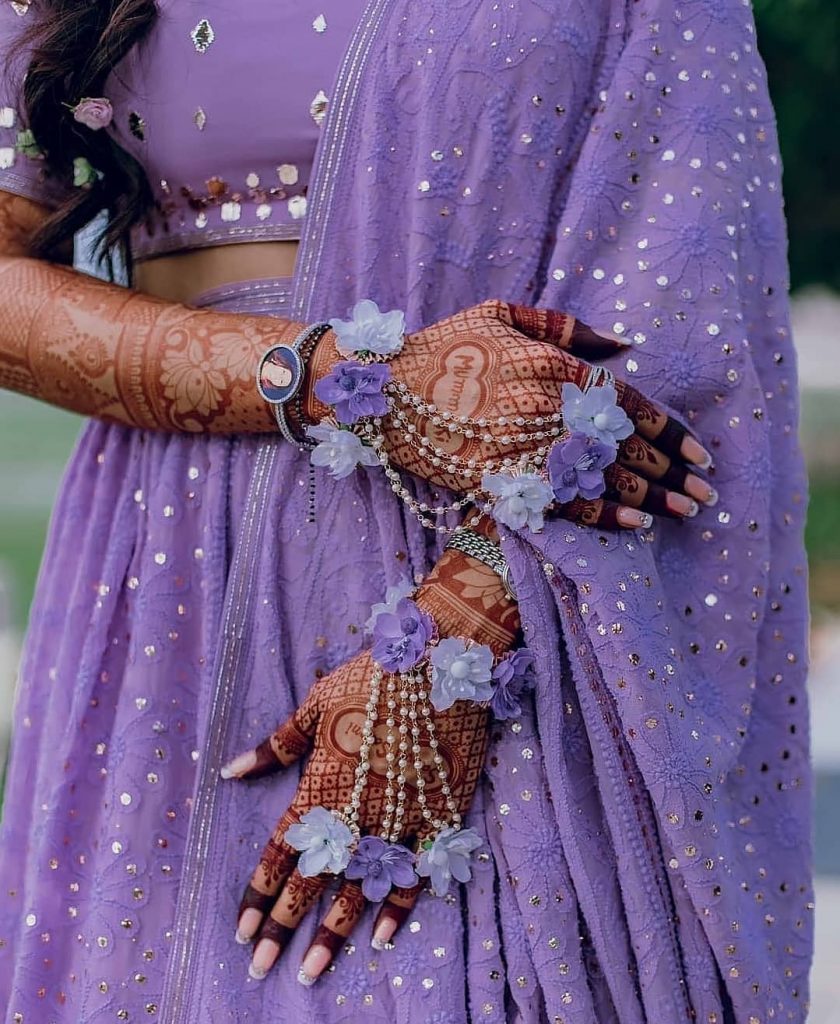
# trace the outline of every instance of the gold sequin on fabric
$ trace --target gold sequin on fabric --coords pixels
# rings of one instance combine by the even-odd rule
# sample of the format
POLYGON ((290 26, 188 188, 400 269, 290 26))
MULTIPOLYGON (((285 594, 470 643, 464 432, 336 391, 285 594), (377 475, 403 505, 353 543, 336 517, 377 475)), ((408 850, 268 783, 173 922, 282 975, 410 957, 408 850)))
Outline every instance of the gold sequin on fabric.
POLYGON ((215 40, 215 33, 208 19, 202 18, 193 29, 191 33, 191 38, 195 48, 198 53, 202 54, 206 52, 215 40))

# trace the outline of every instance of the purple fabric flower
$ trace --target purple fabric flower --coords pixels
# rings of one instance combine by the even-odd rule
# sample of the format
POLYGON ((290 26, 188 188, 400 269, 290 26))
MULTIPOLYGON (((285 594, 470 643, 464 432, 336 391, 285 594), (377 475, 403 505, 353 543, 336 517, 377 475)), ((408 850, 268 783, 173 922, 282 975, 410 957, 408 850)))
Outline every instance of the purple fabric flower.
POLYGON ((488 646, 470 643, 460 637, 443 638, 432 650, 429 658, 431 685, 429 698, 436 711, 446 710, 458 700, 486 701, 492 697, 493 689, 491 684, 493 661, 493 654, 488 646))
POLYGON ((354 307, 349 320, 333 319, 329 322, 336 335, 336 346, 341 355, 351 355, 358 352, 368 352, 378 355, 392 356, 398 353, 404 344, 405 322, 404 312, 397 310, 381 312, 376 302, 368 298, 358 302, 354 307))
POLYGON ((360 841, 345 871, 345 877, 349 879, 361 880, 361 888, 366 899, 375 902, 381 902, 388 894, 393 886, 409 888, 417 884, 417 877, 414 867, 414 854, 403 845, 387 842, 376 836, 365 836, 360 841))
POLYGON ((395 612, 383 612, 378 615, 373 627, 373 640, 372 655, 385 671, 392 673, 403 672, 412 668, 420 661, 434 632, 434 621, 410 599, 403 598, 396 605, 395 612))
POLYGON ((425 844, 419 856, 416 871, 419 876, 429 878, 432 890, 436 896, 444 896, 448 893, 452 878, 459 882, 468 882, 472 876, 469 861, 472 853, 483 845, 483 840, 474 829, 469 828, 457 830, 449 827, 440 831, 431 843, 425 844))
POLYGON ((492 508, 492 515, 497 522, 512 529, 519 530, 527 527, 534 532, 542 530, 544 523, 544 512, 553 500, 553 495, 550 485, 537 473, 527 471, 514 473, 484 473, 481 480, 481 488, 495 499, 492 508))
POLYGON ((350 851, 354 838, 348 826, 323 806, 316 806, 302 816, 299 823, 289 826, 285 834, 285 840, 293 848, 302 853, 297 863, 300 874, 308 878, 325 872, 337 874, 344 870, 350 860, 350 851))
POLYGON ((314 390, 317 399, 334 408, 337 421, 341 424, 353 424, 363 417, 384 415, 388 408, 386 399, 382 392, 385 385, 391 378, 391 368, 385 364, 364 365, 352 360, 338 362, 330 374, 317 383, 314 390))
POLYGON ((113 111, 111 101, 104 97, 84 97, 75 106, 71 108, 74 120, 92 130, 96 131, 109 126, 113 118, 113 111))
POLYGON ((374 603, 371 607, 371 613, 366 623, 367 632, 372 633, 378 616, 383 613, 395 613, 398 602, 403 598, 410 597, 416 587, 408 577, 403 577, 398 583, 387 587, 385 601, 374 603))
POLYGON ((520 699, 523 692, 533 688, 536 681, 534 669, 534 655, 526 648, 520 648, 511 652, 499 661, 493 671, 493 679, 495 687, 490 706, 495 718, 502 721, 518 717, 522 712, 520 699))
POLYGON ((379 461, 375 452, 371 447, 365 445, 359 437, 351 431, 342 429, 326 420, 316 425, 311 425, 306 428, 306 434, 320 443, 312 450, 310 460, 313 465, 327 468, 335 479, 341 479, 349 475, 359 466, 378 466, 379 461))
POLYGON ((605 490, 604 469, 615 461, 616 449, 613 445, 592 439, 579 431, 553 445, 548 457, 549 478, 555 498, 562 503, 570 502, 579 495, 586 499, 595 499, 601 496, 605 490))
POLYGON ((619 441, 631 435, 634 430, 633 424, 625 412, 617 403, 617 390, 611 383, 600 387, 593 387, 584 393, 575 383, 567 382, 562 386, 562 410, 565 425, 572 431, 577 431, 617 448, 619 441))

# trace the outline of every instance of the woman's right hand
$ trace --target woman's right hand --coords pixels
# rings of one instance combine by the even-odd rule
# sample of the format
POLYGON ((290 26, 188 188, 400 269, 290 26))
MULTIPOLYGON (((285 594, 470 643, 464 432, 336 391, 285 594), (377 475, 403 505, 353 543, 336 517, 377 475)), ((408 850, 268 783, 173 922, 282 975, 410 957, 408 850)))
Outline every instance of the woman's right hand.
MULTIPOLYGON (((517 420, 545 419, 546 430, 553 426, 548 417, 562 409, 562 386, 570 381, 583 389, 592 366, 581 357, 600 358, 626 347, 616 336, 598 333, 571 315, 489 300, 406 337, 402 351, 390 361, 394 378, 436 411, 431 415, 406 404, 402 428, 389 418, 384 427, 390 461, 403 470, 460 493, 472 488, 488 463, 500 469, 503 458, 515 459, 547 441, 543 437, 519 443, 517 420), (435 466, 430 456, 434 447, 477 468, 472 481, 446 471, 446 457, 435 466), (469 436, 448 430, 447 423, 462 416, 486 424, 469 436)), ((561 508, 561 515, 575 521, 604 528, 648 526, 651 513, 681 518, 696 515, 700 504, 715 504, 716 491, 690 468, 708 469, 712 458, 686 429, 633 387, 617 379, 618 402, 635 425, 635 432, 620 445, 616 463, 606 471, 608 489, 603 498, 591 501, 577 499, 561 508)), ((328 373, 339 357, 330 332, 311 357, 304 408, 309 419, 318 421, 331 411, 314 397, 314 384, 328 373)))

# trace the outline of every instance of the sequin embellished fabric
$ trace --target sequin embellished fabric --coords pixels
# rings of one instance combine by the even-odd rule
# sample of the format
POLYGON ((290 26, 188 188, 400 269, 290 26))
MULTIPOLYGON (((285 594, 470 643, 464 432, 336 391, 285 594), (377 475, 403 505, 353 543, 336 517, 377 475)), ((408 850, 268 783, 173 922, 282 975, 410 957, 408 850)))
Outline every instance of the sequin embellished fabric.
MULTIPOLYGON (((132 243, 135 259, 185 249, 236 242, 300 238, 312 165, 339 62, 363 9, 363 0, 280 2, 272 5, 198 0, 158 0, 159 17, 145 40, 111 73, 103 89, 114 106, 114 120, 108 130, 146 169, 156 204, 147 223, 134 229, 132 243)), ((42 177, 43 162, 15 152, 14 142, 19 124, 12 80, 0 89, 0 187, 52 201, 61 194, 42 177)), ((38 12, 37 3, 28 9, 2 0, 0 7, 0 53, 12 51, 14 38, 38 12)))
POLYGON ((56 512, 27 648, 0 852, 0 997, 10 1022, 164 1021, 168 1024, 263 1024, 266 1020, 392 1024, 644 1024, 806 1021, 812 931, 805 658, 804 478, 797 442, 796 372, 786 305, 785 238, 775 129, 749 7, 738 0, 432 2, 371 1, 336 81, 314 171, 292 310, 309 321, 343 312, 362 296, 405 311, 412 330, 490 296, 553 306, 634 341, 610 366, 687 421, 714 453, 719 505, 686 522, 660 522, 643 534, 605 534, 552 521, 540 536, 506 537, 528 643, 537 655, 539 686, 521 719, 497 726, 469 823, 488 838, 474 881, 443 901, 423 896, 392 949, 370 950, 368 918, 322 982, 304 990, 294 976, 320 915, 307 921, 277 970, 260 983, 247 979, 247 953, 233 939, 236 902, 268 832, 294 791, 294 776, 241 786, 217 781, 222 760, 258 742, 301 699, 311 679, 360 649, 367 605, 403 574, 427 570, 432 552, 376 472, 312 484, 304 460, 280 442, 166 437, 92 424, 73 459, 56 512))

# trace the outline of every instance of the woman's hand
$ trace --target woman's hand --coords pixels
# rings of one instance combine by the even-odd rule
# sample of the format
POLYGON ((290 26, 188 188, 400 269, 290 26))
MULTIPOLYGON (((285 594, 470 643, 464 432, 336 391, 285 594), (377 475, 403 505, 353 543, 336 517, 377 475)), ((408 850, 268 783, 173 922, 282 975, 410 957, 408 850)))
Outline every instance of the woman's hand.
MULTIPOLYGON (((536 427, 522 428, 516 420, 544 418, 546 431, 551 425, 548 418, 562 408, 562 387, 570 381, 583 389, 592 366, 581 357, 605 356, 625 347, 614 335, 599 334, 575 318, 549 310, 539 310, 492 300, 443 320, 429 328, 407 336, 401 352, 390 361, 394 377, 436 411, 431 417, 406 404, 403 427, 389 417, 383 426, 391 463, 431 482, 459 492, 469 491, 476 483, 447 471, 446 458, 454 454, 476 468, 477 478, 488 461, 498 466, 506 456, 515 459, 547 441, 539 436, 522 443, 517 437, 522 429, 535 434, 536 427), (442 414, 477 420, 484 425, 471 436, 450 431, 442 414), (433 464, 434 448, 447 456, 433 464)), ((650 524, 650 513, 679 517, 696 515, 699 503, 714 504, 716 492, 689 467, 708 468, 712 458, 684 427, 624 381, 615 381, 619 403, 635 425, 635 433, 620 444, 617 461, 607 472, 608 489, 603 499, 571 502, 560 511, 564 517, 590 525, 637 527, 650 524)), ((315 397, 314 388, 340 357, 330 332, 318 346, 310 361, 304 408, 309 420, 320 420, 331 411, 315 397)))
MULTIPOLYGON (((221 773, 227 778, 252 779, 287 767, 310 752, 294 801, 275 827, 242 898, 237 927, 237 941, 255 943, 249 974, 262 978, 286 947, 299 923, 332 881, 331 874, 305 878, 296 867, 300 855, 284 840, 288 828, 314 807, 341 810, 349 803, 355 780, 373 668, 371 654, 365 651, 315 684, 300 709, 259 747, 234 759, 221 773)), ((498 576, 488 566, 457 550, 447 549, 416 597, 417 604, 433 616, 441 634, 467 636, 501 654, 512 646, 519 627, 518 608, 507 596, 498 576)), ((438 749, 446 764, 451 795, 463 817, 469 807, 484 761, 487 739, 488 713, 485 707, 462 699, 446 711, 433 713, 438 749)), ((327 967, 361 917, 366 903, 358 882, 343 879, 337 895, 301 965, 300 981, 309 985, 327 967)), ((368 778, 359 813, 361 833, 378 835, 384 818, 386 787, 384 749, 386 698, 383 687, 368 778)), ((372 934, 375 949, 389 941, 411 909, 422 887, 392 889, 383 903, 372 934)), ((414 771, 409 770, 401 842, 412 847, 430 833, 417 799, 414 771)), ((446 800, 427 747, 423 755, 426 802, 435 815, 446 815, 446 800)), ((479 528, 488 533, 492 528, 483 520, 479 528)))

